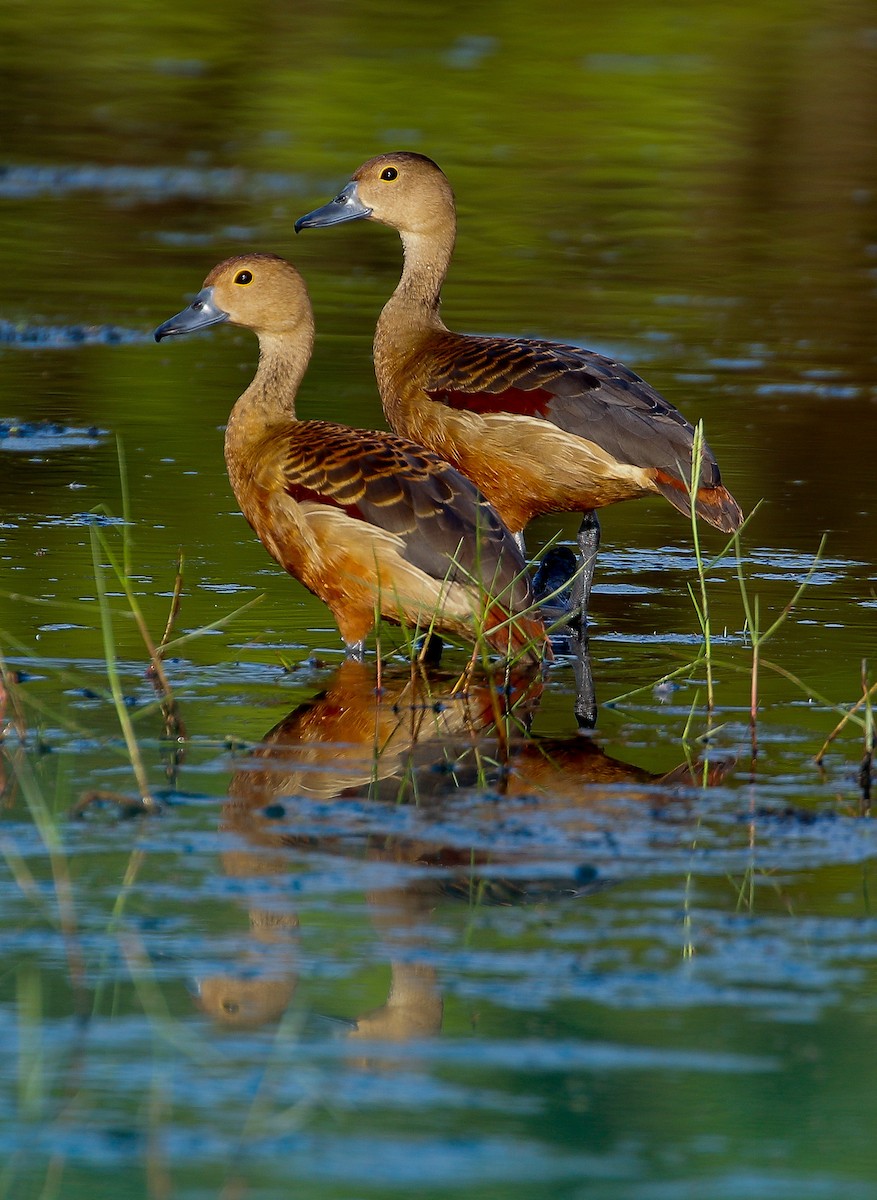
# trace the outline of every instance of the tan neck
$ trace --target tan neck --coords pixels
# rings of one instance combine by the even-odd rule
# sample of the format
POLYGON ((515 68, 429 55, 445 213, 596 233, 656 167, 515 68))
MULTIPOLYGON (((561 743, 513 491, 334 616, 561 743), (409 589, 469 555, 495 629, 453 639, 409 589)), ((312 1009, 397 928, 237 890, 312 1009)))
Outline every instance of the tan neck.
POLYGON ((296 421, 295 398, 310 358, 313 344, 314 330, 312 317, 308 316, 293 330, 280 333, 259 332, 259 362, 255 377, 234 405, 227 424, 225 439, 225 456, 230 471, 246 455, 247 449, 273 427, 296 421))
POLYGON ((441 300, 440 293, 448 271, 455 243, 455 225, 451 222, 425 233, 402 233, 404 261, 402 276, 393 298, 403 293, 408 303, 437 313, 441 300))
POLYGON ((395 372, 405 371, 406 363, 426 336, 434 331, 446 329, 440 315, 441 291, 449 266, 455 239, 455 230, 452 222, 442 230, 425 234, 403 233, 404 266, 399 284, 381 312, 376 329, 374 345, 375 369, 379 387, 385 402, 400 389, 395 372))

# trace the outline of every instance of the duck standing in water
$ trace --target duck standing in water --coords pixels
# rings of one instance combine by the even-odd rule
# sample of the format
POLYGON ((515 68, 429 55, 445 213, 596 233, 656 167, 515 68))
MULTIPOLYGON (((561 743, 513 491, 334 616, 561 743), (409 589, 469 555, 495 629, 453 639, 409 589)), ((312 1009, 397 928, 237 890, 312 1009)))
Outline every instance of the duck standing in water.
POLYGON ((532 602, 524 561, 514 539, 469 479, 429 451, 401 437, 317 420, 299 421, 295 414, 295 397, 310 358, 314 334, 313 314, 304 282, 295 268, 275 255, 251 254, 225 260, 212 270, 190 306, 154 330, 157 341, 227 321, 252 330, 259 339, 259 362, 255 377, 233 407, 226 430, 225 455, 230 482, 240 509, 274 560, 329 606, 349 653, 359 657, 378 613, 391 621, 472 640, 482 633, 490 646, 504 655, 540 659, 546 642, 542 620, 526 611, 532 602))
MULTIPOLYGON (((573 593, 584 629, 600 533, 597 508, 658 492, 683 514, 690 514, 691 466, 695 431, 689 422, 640 377, 607 357, 571 345, 535 339, 464 335, 448 330, 440 317, 440 295, 456 240, 455 198, 447 178, 433 161, 419 153, 399 152, 380 155, 363 164, 335 199, 297 220, 296 231, 368 217, 400 232, 405 264, 400 282, 381 313, 374 338, 375 371, 385 413, 394 431, 430 447, 476 483, 523 546, 522 532, 532 517, 553 512, 579 511, 584 514, 578 537, 582 562, 573 593)), ((723 485, 713 452, 703 443, 695 505, 696 514, 723 532, 733 532, 742 522, 741 508, 723 485)))

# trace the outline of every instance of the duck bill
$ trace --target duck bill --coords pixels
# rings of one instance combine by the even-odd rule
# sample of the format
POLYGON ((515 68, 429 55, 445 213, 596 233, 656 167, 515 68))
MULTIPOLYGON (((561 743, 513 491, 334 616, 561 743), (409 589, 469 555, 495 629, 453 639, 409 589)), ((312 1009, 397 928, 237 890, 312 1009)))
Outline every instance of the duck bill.
POLYGON ((326 204, 299 218, 295 223, 295 229, 297 233, 306 228, 322 227, 334 225, 371 216, 373 210, 362 203, 358 195, 358 186, 355 180, 347 184, 343 190, 332 200, 326 204))
POLYGON ((228 313, 218 307, 214 299, 212 287, 206 287, 200 291, 188 307, 156 328, 153 336, 157 343, 166 337, 194 332, 228 320, 228 313))

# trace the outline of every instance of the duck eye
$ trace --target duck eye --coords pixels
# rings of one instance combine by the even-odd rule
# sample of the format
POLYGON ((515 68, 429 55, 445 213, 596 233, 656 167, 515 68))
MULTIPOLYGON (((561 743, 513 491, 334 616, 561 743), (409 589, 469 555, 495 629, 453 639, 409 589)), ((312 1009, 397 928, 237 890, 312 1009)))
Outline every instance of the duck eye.
POLYGON ((387 167, 381 172, 380 179, 387 181, 391 181, 396 179, 398 175, 397 169, 393 167, 387 167))
POLYGON ((235 277, 234 282, 239 285, 246 285, 252 282, 253 276, 251 272, 247 270, 241 270, 235 277))

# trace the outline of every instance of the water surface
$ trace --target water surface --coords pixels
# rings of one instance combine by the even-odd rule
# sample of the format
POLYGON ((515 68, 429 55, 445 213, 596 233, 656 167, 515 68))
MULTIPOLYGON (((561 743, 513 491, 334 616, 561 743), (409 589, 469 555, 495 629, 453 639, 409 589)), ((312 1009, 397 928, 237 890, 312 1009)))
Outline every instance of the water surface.
MULTIPOLYGON (((0 337, 0 645, 19 680, 6 700, 0 762, 3 926, 0 1193, 12 1197, 222 1196, 615 1198, 868 1197, 877 1181, 870 1111, 877 935, 870 900, 875 854, 861 728, 850 722, 818 768, 813 755, 874 674, 877 540, 874 502, 877 39, 871 6, 782 3, 528 8, 510 0, 484 8, 217 3, 200 13, 159 1, 149 6, 57 3, 39 17, 16 3, 0 14, 0 58, 7 83, 0 193, 0 240, 6 271, 0 337), (740 547, 743 573, 765 629, 810 575, 795 608, 763 650, 757 727, 749 725, 751 643, 733 556, 709 570, 716 704, 710 715, 690 585, 697 581, 690 525, 658 498, 607 511, 594 602, 593 664, 601 712, 593 737, 576 732, 572 665, 561 657, 544 678, 514 676, 499 714, 483 680, 463 699, 447 698, 466 656, 452 648, 440 673, 413 684, 399 632, 384 630, 385 695, 374 696, 374 663, 346 665, 327 610, 275 568, 235 509, 222 464, 222 426, 255 365, 255 340, 231 329, 156 347, 150 330, 181 307, 217 260, 246 248, 289 254, 308 278, 319 334, 299 413, 384 427, 368 357, 374 321, 400 270, 396 235, 366 224, 294 237, 293 219, 330 196, 366 156, 398 146, 431 154, 448 172, 458 196, 461 232, 443 311, 454 328, 560 337, 622 358, 706 429, 728 485, 752 517, 740 547), (92 540, 96 529, 118 555, 127 537, 133 590, 155 639, 164 631, 182 547, 183 593, 175 634, 196 631, 254 600, 234 621, 175 649, 166 665, 187 740, 169 742, 129 605, 92 540), (136 800, 137 785, 108 689, 99 582, 109 590, 122 690, 160 817, 122 820, 112 798, 75 821, 68 814, 86 792, 136 800)), ((527 531, 530 550, 577 528, 576 516, 539 520, 527 531)), ((707 557, 725 541, 704 530, 707 557)))

